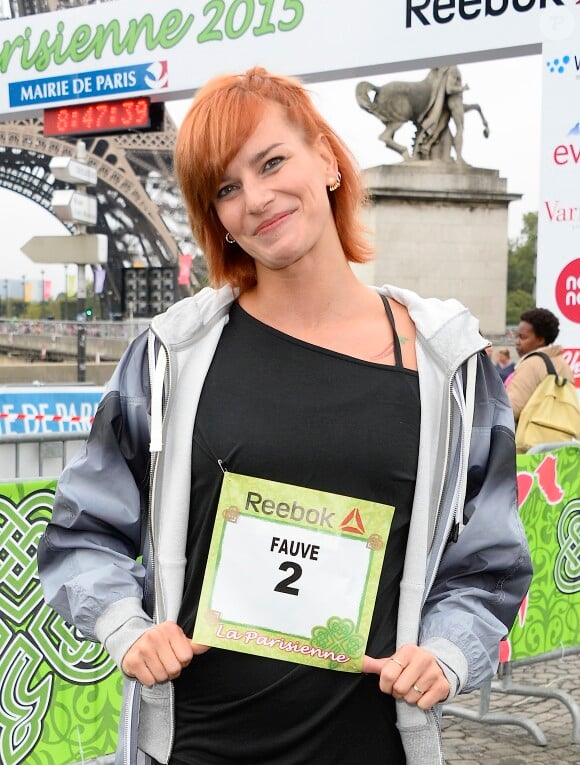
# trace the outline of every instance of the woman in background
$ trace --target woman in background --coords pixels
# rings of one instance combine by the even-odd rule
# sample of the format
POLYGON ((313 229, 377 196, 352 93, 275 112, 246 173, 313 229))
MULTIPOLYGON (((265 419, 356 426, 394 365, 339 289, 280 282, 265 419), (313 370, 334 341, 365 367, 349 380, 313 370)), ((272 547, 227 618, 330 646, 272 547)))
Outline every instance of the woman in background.
POLYGON ((515 368, 515 363, 511 361, 510 350, 505 348, 497 350, 495 366, 504 384, 515 368))
POLYGON ((573 382, 575 376, 562 354, 562 346, 554 344, 559 332, 559 320, 550 310, 542 308, 532 308, 521 314, 516 337, 516 348, 520 359, 507 385, 508 396, 517 422, 524 407, 537 387, 548 374, 544 360, 538 356, 527 356, 534 352, 542 352, 549 357, 558 375, 573 382))

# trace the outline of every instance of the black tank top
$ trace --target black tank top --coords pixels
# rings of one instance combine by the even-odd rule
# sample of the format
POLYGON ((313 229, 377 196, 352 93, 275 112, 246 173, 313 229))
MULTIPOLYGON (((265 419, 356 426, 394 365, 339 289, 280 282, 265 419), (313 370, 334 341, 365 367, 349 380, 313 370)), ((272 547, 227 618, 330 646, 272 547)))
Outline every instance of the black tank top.
MULTIPOLYGON (((187 634, 192 634, 223 475, 218 460, 235 472, 393 505, 395 509, 366 652, 375 658, 391 654, 395 648, 398 595, 415 484, 419 438, 420 406, 417 372, 403 368, 399 341, 388 301, 384 301, 395 339, 395 366, 366 362, 300 341, 258 321, 234 303, 206 379, 197 412, 193 438, 191 497, 184 596, 179 622, 187 634)), ((337 672, 213 648, 195 659, 175 682, 176 729, 172 765, 307 765, 326 762, 404 765, 405 757, 395 725, 394 700, 378 690, 378 676, 337 672)))

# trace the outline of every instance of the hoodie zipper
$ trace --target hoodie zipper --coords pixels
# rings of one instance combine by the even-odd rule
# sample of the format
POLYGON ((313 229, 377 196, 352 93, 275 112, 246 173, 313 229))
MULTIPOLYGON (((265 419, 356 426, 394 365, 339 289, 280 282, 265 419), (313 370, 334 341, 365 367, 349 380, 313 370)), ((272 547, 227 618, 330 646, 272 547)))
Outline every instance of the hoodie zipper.
MULTIPOLYGON (((153 585, 151 596, 152 601, 154 623, 159 624, 156 576, 155 549, 153 542, 154 518, 154 501, 159 455, 159 451, 152 451, 151 455, 150 474, 148 498, 148 523, 149 527, 148 542, 148 557, 153 585)), ((125 721, 126 738, 124 765, 132 765, 130 760, 131 748, 132 708, 135 702, 136 688, 132 683, 128 699, 125 721)), ((163 389, 162 411, 165 412, 172 384, 172 378, 168 351, 166 346, 156 334, 155 336, 163 348, 166 358, 166 368, 167 384, 163 389)), ((173 724, 174 714, 174 700, 172 692, 170 698, 170 711, 172 723, 168 752, 172 750, 174 738, 174 728, 173 724)))
MULTIPOLYGON (((151 452, 151 470, 149 486, 148 516, 149 528, 149 549, 151 570, 152 572, 153 590, 152 594, 154 618, 157 624, 159 621, 157 598, 156 573, 156 568, 154 552, 154 499, 156 486, 159 456, 162 446, 160 443, 159 448, 151 452)), ((169 362, 169 355, 167 347, 159 337, 155 335, 161 346, 165 355, 165 369, 164 378, 167 377, 167 384, 163 386, 163 397, 161 403, 161 407, 162 423, 165 414, 170 391, 172 387, 172 379, 171 370, 169 362)))
MULTIPOLYGON (((153 542, 154 516, 154 500, 159 452, 152 455, 152 468, 154 466, 150 485, 149 509, 151 562, 153 579, 153 595, 154 617, 156 623, 158 624, 160 620, 158 609, 156 570, 153 542)), ((155 334, 166 356, 165 372, 167 379, 167 385, 163 387, 163 398, 162 402, 163 422, 164 422, 167 405, 172 387, 172 377, 169 351, 165 343, 155 334)), ((175 715, 174 706, 174 697, 171 686, 169 696, 170 720, 171 720, 170 731, 170 736, 168 748, 168 754, 172 751, 173 747, 175 731, 174 719, 175 715)))
MULTIPOLYGON (((433 530, 432 541, 437 538, 441 520, 443 500, 447 475, 452 456, 452 436, 454 420, 454 401, 453 386, 460 367, 469 360, 465 359, 453 372, 448 383, 448 393, 449 411, 447 423, 447 446, 445 459, 443 467, 441 484, 439 493, 436 518, 433 530)), ((456 542, 458 538, 460 526, 458 519, 460 497, 464 496, 463 489, 463 482, 464 472, 462 468, 463 460, 469 460, 469 455, 464 454, 463 431, 459 434, 460 452, 460 462, 457 468, 458 474, 457 482, 452 499, 452 506, 450 515, 452 519, 451 541, 456 542)), ((426 585, 421 605, 424 605, 432 586, 445 545, 441 545, 437 560, 433 566, 429 581, 426 585)), ((461 424, 466 427, 465 421, 461 424)))
POLYGON ((131 765, 132 736, 133 726, 133 708, 135 703, 136 687, 137 681, 135 680, 130 682, 128 691, 127 692, 127 701, 125 707, 124 716, 123 736, 124 736, 123 759, 124 765, 131 765))
MULTIPOLYGON (((432 539, 436 540, 441 518, 442 503, 445 487, 445 483, 448 467, 451 461, 451 437, 453 425, 453 383, 459 367, 452 374, 448 384, 448 392, 449 412, 447 420, 447 448, 442 473, 442 479, 438 498, 437 513, 434 526, 432 539)), ((442 733, 441 728, 437 714, 433 708, 426 711, 432 718, 436 730, 439 765, 445 765, 445 760, 442 741, 442 733)), ((439 564, 439 560, 433 568, 428 586, 425 587, 422 603, 422 608, 433 583, 435 573, 439 564)), ((442 544, 439 559, 442 555, 443 546, 442 544)))
POLYGON ((438 717, 436 713, 432 707, 428 712, 432 715, 437 732, 437 739, 439 758, 439 765, 445 765, 445 760, 442 742, 442 732, 438 717))
MULTIPOLYGON (((441 483, 438 496, 437 510, 435 522, 432 534, 432 541, 436 540, 441 518, 442 504, 448 468, 451 458, 451 438, 453 422, 453 381, 457 372, 457 368, 451 376, 448 385, 448 392, 449 412, 447 420, 447 428, 446 439, 447 445, 444 463, 442 473, 441 483)), ((434 565, 429 584, 425 588, 422 600, 422 607, 424 604, 432 585, 437 565, 434 565)))

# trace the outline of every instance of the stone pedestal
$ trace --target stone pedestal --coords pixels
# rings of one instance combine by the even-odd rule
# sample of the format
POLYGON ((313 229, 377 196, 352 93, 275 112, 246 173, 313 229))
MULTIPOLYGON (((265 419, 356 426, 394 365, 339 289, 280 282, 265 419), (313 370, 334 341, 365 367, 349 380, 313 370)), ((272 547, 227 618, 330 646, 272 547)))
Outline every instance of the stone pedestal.
POLYGON ((411 289, 426 297, 457 298, 479 319, 483 334, 503 334, 505 328, 508 240, 508 204, 522 196, 507 193, 507 181, 497 171, 443 162, 427 161, 374 167, 363 171, 370 199, 362 217, 369 229, 376 253, 375 259, 368 264, 352 266, 357 275, 364 283, 377 285, 388 283, 411 289))

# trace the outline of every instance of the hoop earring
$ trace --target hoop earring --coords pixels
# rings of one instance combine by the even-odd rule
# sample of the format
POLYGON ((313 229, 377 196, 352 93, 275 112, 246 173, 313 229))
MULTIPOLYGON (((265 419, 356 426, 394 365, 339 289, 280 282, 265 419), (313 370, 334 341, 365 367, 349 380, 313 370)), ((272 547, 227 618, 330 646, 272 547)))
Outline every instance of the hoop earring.
POLYGON ((339 172, 338 170, 336 179, 334 183, 329 186, 329 191, 332 192, 336 191, 339 188, 341 184, 341 179, 342 177, 340 171, 339 172))
POLYGON ((231 245, 232 244, 236 243, 236 241, 231 235, 229 232, 226 232, 225 237, 226 242, 231 245))

